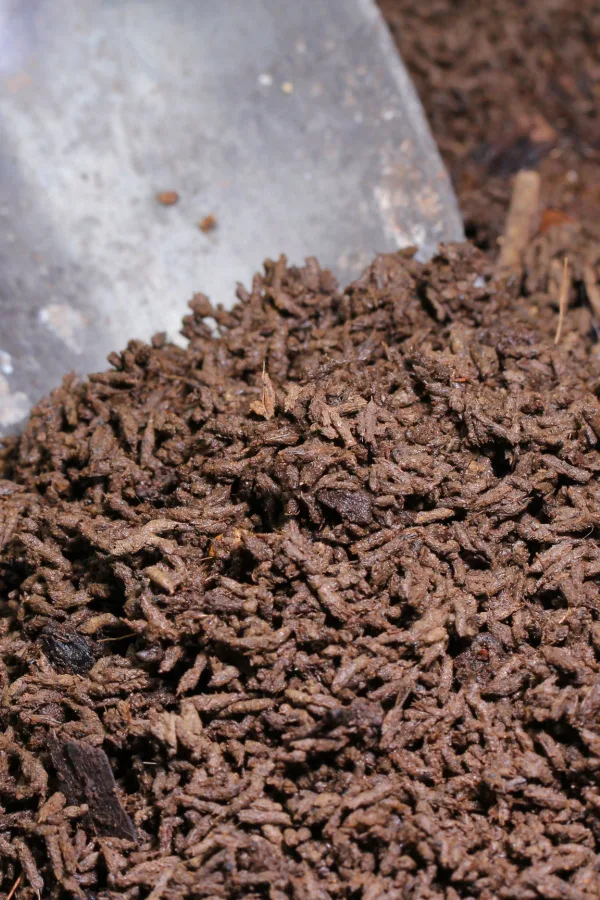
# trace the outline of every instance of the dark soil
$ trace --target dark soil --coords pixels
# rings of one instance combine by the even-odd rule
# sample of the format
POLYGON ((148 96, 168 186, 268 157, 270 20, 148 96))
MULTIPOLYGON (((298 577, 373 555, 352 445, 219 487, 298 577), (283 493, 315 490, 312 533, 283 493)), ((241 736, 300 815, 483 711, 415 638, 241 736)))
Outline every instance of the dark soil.
MULTIPOLYGON (((599 896, 600 723, 599 372, 579 340, 553 346, 514 304, 514 295, 491 286, 487 261, 471 248, 448 248, 432 265, 419 265, 405 254, 378 259, 361 280, 341 293, 313 260, 300 270, 270 263, 231 312, 216 310, 199 294, 185 323, 186 351, 157 338, 150 347, 135 341, 110 359, 113 368, 78 385, 72 378, 35 410, 21 438, 11 440, 0 457, 0 745, 0 847, 3 897, 20 877, 19 897, 177 900, 184 897, 315 900, 401 898, 561 898, 591 900, 599 896)), ((545 299, 549 333, 557 321, 550 297, 545 299)))
POLYGON ((546 207, 569 214, 597 244, 600 234, 598 215, 600 202, 600 5, 594 0, 496 0, 489 4, 473 0, 378 0, 420 94, 437 141, 453 179, 470 237, 494 254, 498 237, 502 235, 513 175, 521 168, 535 168, 542 174, 546 207))
POLYGON ((437 141, 452 178, 465 221, 467 235, 494 260, 498 256, 515 173, 526 167, 539 171, 542 181, 542 205, 539 228, 524 262, 523 281, 515 293, 516 302, 536 316, 539 291, 558 297, 564 257, 569 257, 571 277, 570 305, 574 313, 569 340, 582 340, 595 356, 600 314, 600 7, 596 0, 496 0, 491 4, 474 0, 378 0, 417 87, 437 141), (591 324, 587 313, 577 313, 582 306, 594 307, 591 324))

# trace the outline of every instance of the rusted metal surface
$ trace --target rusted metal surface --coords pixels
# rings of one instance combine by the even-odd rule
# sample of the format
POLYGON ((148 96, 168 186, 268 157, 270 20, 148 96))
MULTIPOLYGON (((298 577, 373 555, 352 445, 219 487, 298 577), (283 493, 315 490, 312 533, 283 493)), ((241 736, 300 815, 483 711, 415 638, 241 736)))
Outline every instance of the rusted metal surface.
POLYGON ((295 263, 314 253, 345 282, 353 278, 375 252, 417 243, 428 254, 439 240, 461 239, 462 226, 452 190, 413 88, 373 0, 227 0, 77 0, 0 0, 0 431, 16 427, 29 406, 71 370, 83 373, 103 366, 106 353, 133 337, 147 338, 158 329, 175 336, 188 298, 199 289, 222 303, 231 303, 236 281, 247 282, 262 258, 284 251, 295 263), (177 191, 179 202, 169 206, 156 201, 160 191, 177 191), (205 233, 197 225, 208 215, 215 215, 218 225, 205 233))

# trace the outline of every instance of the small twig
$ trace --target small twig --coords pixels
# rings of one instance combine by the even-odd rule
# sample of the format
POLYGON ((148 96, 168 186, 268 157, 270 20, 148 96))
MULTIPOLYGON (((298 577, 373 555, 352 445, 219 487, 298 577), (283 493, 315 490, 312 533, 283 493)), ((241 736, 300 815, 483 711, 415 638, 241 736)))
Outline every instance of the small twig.
POLYGON ((6 900, 12 900, 21 884, 22 880, 22 874, 16 880, 13 885, 8 894, 6 900))
POLYGON ((97 643, 101 643, 114 642, 124 640, 133 637, 137 637, 137 632, 131 632, 133 633, 128 633, 124 635, 116 637, 103 638, 98 640, 97 643))
POLYGON ((540 176, 536 171, 522 170, 516 175, 502 244, 497 266, 497 275, 501 277, 520 273, 522 269, 524 252, 534 232, 538 222, 540 199, 540 176))
POLYGON ((568 257, 564 257, 563 272, 559 298, 559 316, 555 338, 555 346, 560 342, 563 326, 565 313, 567 305, 568 293, 568 257))

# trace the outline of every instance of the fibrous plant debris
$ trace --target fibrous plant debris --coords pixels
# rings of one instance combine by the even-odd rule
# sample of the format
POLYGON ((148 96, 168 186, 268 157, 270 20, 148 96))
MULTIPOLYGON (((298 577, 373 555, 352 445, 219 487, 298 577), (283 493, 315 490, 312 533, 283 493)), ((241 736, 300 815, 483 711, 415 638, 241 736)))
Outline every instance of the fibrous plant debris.
POLYGON ((0 850, 4 895, 20 877, 20 898, 260 898, 305 900, 425 898, 553 898, 587 900, 599 897, 600 769, 600 525, 598 373, 567 340, 552 344, 556 319, 531 329, 472 248, 448 247, 427 266, 404 254, 381 257, 345 292, 311 259, 301 269, 271 262, 230 312, 197 295, 185 323, 186 350, 155 337, 151 347, 136 341, 110 359, 112 370, 78 383, 73 377, 35 409, 21 438, 9 441, 0 459, 0 716, 0 850))

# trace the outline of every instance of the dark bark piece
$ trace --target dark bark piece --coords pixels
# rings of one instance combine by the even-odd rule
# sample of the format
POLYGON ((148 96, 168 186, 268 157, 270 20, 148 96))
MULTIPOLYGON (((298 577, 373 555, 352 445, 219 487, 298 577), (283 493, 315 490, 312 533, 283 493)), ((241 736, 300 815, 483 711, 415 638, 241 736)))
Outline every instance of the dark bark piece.
POLYGON ((338 513, 343 520, 360 525, 368 525, 373 519, 372 500, 369 494, 364 491, 356 491, 329 489, 322 489, 317 494, 317 498, 322 504, 338 513))
POLYGON ((89 817, 95 831, 102 836, 123 838, 135 841, 137 837, 136 829, 122 806, 118 796, 118 790, 108 758, 103 750, 81 741, 61 741, 54 733, 49 739, 52 761, 57 774, 60 787, 70 804, 87 803, 89 810, 89 817))
POLYGON ((42 648, 52 664, 58 670, 83 675, 91 669, 96 661, 98 650, 92 641, 67 626, 62 626, 52 622, 42 630, 40 637, 42 648))

